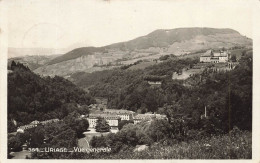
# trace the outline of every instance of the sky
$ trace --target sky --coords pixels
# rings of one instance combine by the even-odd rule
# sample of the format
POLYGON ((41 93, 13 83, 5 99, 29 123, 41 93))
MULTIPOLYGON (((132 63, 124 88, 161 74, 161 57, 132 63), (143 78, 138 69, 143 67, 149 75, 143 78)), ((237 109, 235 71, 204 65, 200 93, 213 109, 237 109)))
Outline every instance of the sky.
POLYGON ((202 27, 225 28, 231 28, 238 31, 242 34, 252 38, 252 6, 251 1, 239 0, 169 0, 112 0, 108 1, 100 0, 44 0, 8 0, 7 4, 8 8, 7 14, 8 18, 8 46, 18 48, 47 48, 60 49, 64 52, 78 47, 89 46, 102 46, 118 42, 127 41, 147 34, 157 29, 171 29, 183 27, 202 27))

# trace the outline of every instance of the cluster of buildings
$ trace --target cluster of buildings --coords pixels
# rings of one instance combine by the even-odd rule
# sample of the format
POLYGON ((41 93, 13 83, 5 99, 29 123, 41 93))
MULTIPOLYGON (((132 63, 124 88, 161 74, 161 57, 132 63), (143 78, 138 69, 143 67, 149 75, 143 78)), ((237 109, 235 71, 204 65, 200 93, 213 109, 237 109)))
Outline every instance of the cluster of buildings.
POLYGON ((148 113, 142 114, 138 114, 132 111, 126 110, 107 109, 103 111, 98 113, 92 113, 90 114, 86 117, 89 123, 89 128, 95 128, 97 121, 99 117, 104 118, 108 123, 112 130, 113 129, 118 129, 118 125, 122 120, 133 121, 135 125, 136 124, 142 121, 150 121, 154 119, 167 119, 166 116, 167 115, 156 114, 148 113))
POLYGON ((236 62, 230 62, 231 56, 229 51, 225 51, 221 50, 217 51, 209 50, 208 51, 204 53, 204 54, 200 56, 200 64, 195 65, 193 68, 194 69, 199 69, 203 67, 205 68, 209 68, 213 70, 214 71, 228 71, 233 69, 239 64, 236 62))
POLYGON ((38 126, 39 125, 45 125, 51 123, 57 122, 60 120, 58 119, 49 119, 51 120, 40 121, 36 121, 38 120, 33 121, 29 124, 22 126, 18 127, 17 132, 22 133, 24 133, 25 130, 33 128, 38 126))
POLYGON ((231 58, 230 57, 231 55, 229 51, 220 50, 218 51, 209 50, 200 56, 200 63, 198 63, 192 66, 192 68, 184 68, 181 70, 177 72, 173 72, 172 79, 183 80, 188 78, 195 74, 201 74, 205 69, 208 70, 215 72, 224 71, 229 71, 235 68, 238 64, 238 62, 231 62, 230 60, 231 58))
POLYGON ((208 50, 207 52, 200 56, 200 62, 207 63, 224 63, 228 62, 230 53, 227 51, 222 51, 222 50, 215 52, 212 50, 208 50))
POLYGON ((97 121, 99 117, 104 118, 108 123, 112 130, 113 129, 117 129, 118 127, 119 122, 122 120, 133 120, 134 111, 123 110, 109 109, 104 109, 106 110, 99 111, 92 113, 87 116, 87 119, 89 123, 89 128, 95 128, 97 121))
POLYGON ((162 83, 162 81, 148 81, 148 84, 152 86, 153 87, 160 87, 162 83))
POLYGON ((87 118, 87 119, 89 123, 89 128, 95 128, 95 127, 97 123, 98 117, 104 118, 108 123, 111 128, 111 129, 115 129, 117 128, 120 121, 120 117, 116 115, 102 114, 90 114, 87 118))

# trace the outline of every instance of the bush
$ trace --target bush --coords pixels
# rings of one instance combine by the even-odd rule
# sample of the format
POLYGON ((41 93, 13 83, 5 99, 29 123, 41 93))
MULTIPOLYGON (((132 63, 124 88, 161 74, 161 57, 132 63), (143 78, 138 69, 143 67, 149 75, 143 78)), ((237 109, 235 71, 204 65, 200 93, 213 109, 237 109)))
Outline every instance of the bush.
POLYGON ((158 59, 161 61, 169 59, 171 57, 169 55, 165 55, 163 56, 162 56, 158 59))
POLYGON ((96 132, 109 132, 110 131, 110 127, 106 120, 103 118, 99 117, 97 121, 95 129, 96 129, 96 132))
POLYGON ((152 121, 150 126, 148 132, 149 137, 154 141, 157 142, 161 140, 170 138, 171 132, 171 127, 169 123, 165 120, 155 120, 153 121, 152 121))
POLYGON ((130 120, 131 121, 125 120, 121 120, 123 121, 120 121, 118 125, 118 129, 121 130, 123 127, 124 126, 127 124, 132 123, 133 125, 134 122, 130 120))

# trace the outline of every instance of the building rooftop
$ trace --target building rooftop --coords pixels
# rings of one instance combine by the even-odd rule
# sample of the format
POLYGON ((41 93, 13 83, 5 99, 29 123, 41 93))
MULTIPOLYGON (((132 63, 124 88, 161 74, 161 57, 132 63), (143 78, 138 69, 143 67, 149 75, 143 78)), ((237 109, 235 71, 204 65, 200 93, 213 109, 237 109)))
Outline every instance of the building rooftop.
POLYGON ((132 114, 135 112, 127 110, 123 109, 124 110, 111 109, 107 109, 102 112, 107 113, 111 113, 120 114, 118 113, 123 114, 132 114))
POLYGON ((206 51, 203 55, 202 53, 201 57, 226 57, 228 53, 227 51, 217 51, 210 50, 206 51))
POLYGON ((156 117, 156 115, 152 114, 138 114, 133 118, 136 119, 149 120, 156 117))
POLYGON ((165 115, 160 114, 156 114, 156 118, 159 119, 167 119, 167 116, 165 115))
POLYGON ((39 124, 40 122, 36 120, 34 121, 33 121, 29 124, 39 124))
POLYGON ((213 56, 220 57, 225 57, 229 54, 225 51, 218 51, 220 52, 215 52, 214 51, 213 56))
POLYGON ((106 114, 102 113, 104 114, 89 114, 89 118, 96 118, 101 117, 107 119, 120 119, 120 117, 114 114, 106 114))

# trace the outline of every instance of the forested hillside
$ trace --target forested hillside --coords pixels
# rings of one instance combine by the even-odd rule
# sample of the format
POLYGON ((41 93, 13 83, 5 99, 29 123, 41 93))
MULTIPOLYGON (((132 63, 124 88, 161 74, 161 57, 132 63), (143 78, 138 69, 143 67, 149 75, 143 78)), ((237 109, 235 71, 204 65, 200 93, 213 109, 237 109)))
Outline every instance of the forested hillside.
MULTIPOLYGON (((160 78, 166 81, 170 80, 172 73, 178 71, 187 66, 191 66, 199 61, 196 59, 187 59, 183 60, 173 59, 160 64, 148 67, 143 70, 130 70, 122 68, 123 69, 116 69, 97 72, 94 72, 90 74, 86 73, 78 73, 71 76, 76 84, 84 88, 88 88, 92 96, 104 97, 108 98, 108 107, 113 108, 119 109, 124 108, 135 111, 141 108, 143 112, 150 111, 154 111, 157 109, 157 105, 161 106, 167 102, 171 102, 174 98, 167 98, 159 94, 164 90, 157 88, 151 88, 147 81, 150 78, 160 78), (148 108, 145 110, 143 109, 148 108), (153 103, 156 102, 156 104, 153 103)), ((172 81, 167 83, 169 84, 176 85, 176 83, 172 81)), ((180 84, 179 91, 182 87, 180 84)))
POLYGON ((86 89, 87 88, 92 96, 99 96, 108 98, 108 108, 127 109, 142 113, 150 111, 153 112, 164 113, 169 111, 175 114, 182 114, 193 118, 195 125, 199 125, 200 116, 203 114, 206 106, 207 110, 207 114, 216 126, 215 129, 218 128, 224 131, 229 130, 233 126, 237 126, 241 129, 251 129, 252 124, 251 120, 252 112, 252 52, 250 53, 244 53, 239 62, 239 64, 234 70, 225 72, 211 72, 211 70, 206 70, 200 75, 195 75, 187 79, 192 84, 188 87, 183 85, 184 81, 171 80, 171 76, 173 72, 177 72, 185 67, 191 67, 199 61, 196 59, 171 59, 157 65, 151 66, 141 70, 137 70, 119 69, 96 72, 91 74, 83 73, 76 74, 72 76, 76 84, 86 89), (148 76, 162 77, 162 85, 159 87, 151 87, 145 79, 148 76))
POLYGON ((190 63, 183 60, 170 60, 167 62, 138 71, 120 70, 106 72, 107 75, 102 76, 95 81, 94 76, 98 74, 87 75, 85 86, 93 85, 89 89, 92 94, 101 95, 109 97, 109 105, 119 108, 123 107, 133 110, 142 110, 162 113, 167 115, 167 120, 144 121, 137 124, 126 124, 119 132, 100 137, 94 137, 90 142, 91 146, 96 148, 105 147, 109 147, 112 149, 111 153, 93 153, 88 155, 76 153, 74 158, 89 159, 127 159, 131 158, 140 159, 188 159, 219 159, 224 158, 233 159, 237 159, 241 158, 248 159, 252 158, 252 134, 251 136, 252 125, 252 51, 242 55, 238 65, 234 70, 215 72, 210 69, 205 70, 201 75, 198 74, 186 79, 190 81, 191 85, 187 87, 180 81, 175 81, 168 78, 171 71, 175 71, 174 67, 190 63), (152 87, 148 85, 144 79, 148 75, 158 75, 165 76, 161 87, 152 87), (146 146, 146 149, 140 152, 135 151, 139 145, 146 146), (122 87, 125 83, 128 87, 122 87), (160 103, 162 99, 164 102, 160 103))
MULTIPOLYGON (((15 120, 18 122, 18 126, 23 124, 27 124, 34 120, 42 121, 54 118, 58 118, 60 119, 66 116, 75 110, 77 110, 81 113, 87 110, 87 105, 95 102, 93 98, 88 94, 79 88, 69 81, 57 76, 53 78, 48 77, 42 78, 30 71, 30 69, 19 63, 12 62, 10 69, 11 70, 8 74, 8 120, 15 120)), ((13 130, 12 125, 7 125, 13 130)))

